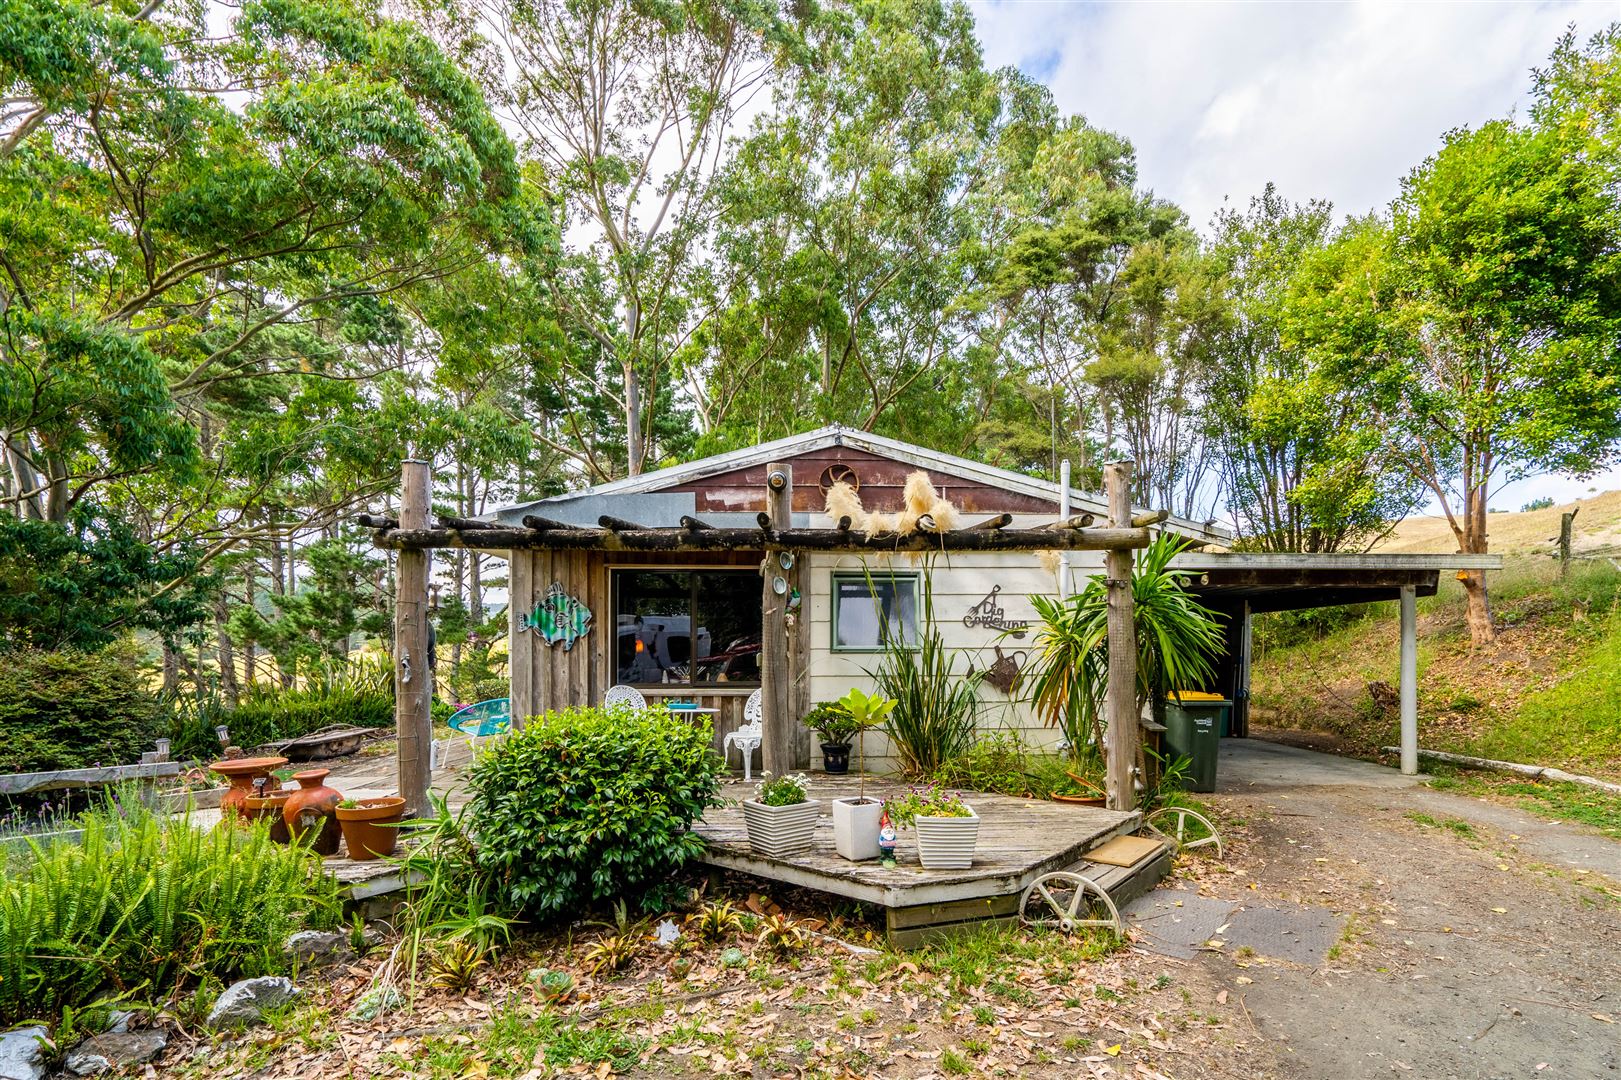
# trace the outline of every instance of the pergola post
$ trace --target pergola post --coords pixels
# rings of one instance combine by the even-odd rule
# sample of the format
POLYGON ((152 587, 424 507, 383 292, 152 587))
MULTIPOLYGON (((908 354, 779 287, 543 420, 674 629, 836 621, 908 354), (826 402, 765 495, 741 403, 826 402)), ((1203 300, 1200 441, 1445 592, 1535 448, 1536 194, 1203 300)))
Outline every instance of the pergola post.
POLYGON ((1404 585, 1400 592, 1400 769, 1403 774, 1414 775, 1418 772, 1417 695, 1416 589, 1413 585, 1404 585))
MULTIPOLYGON (((1108 551, 1106 558, 1108 664, 1106 694, 1107 725, 1105 735, 1106 791, 1108 809, 1131 811, 1135 804, 1133 771, 1137 755, 1140 717, 1136 696, 1137 660, 1132 591, 1133 554, 1130 550, 1108 551)), ((1111 527, 1128 528, 1132 517, 1130 499, 1131 462, 1116 462, 1103 467, 1111 527)))
MULTIPOLYGON (((762 759, 764 768, 776 776, 789 775, 798 767, 794 727, 796 720, 791 707, 792 695, 788 656, 790 647, 787 617, 790 596, 789 575, 778 563, 778 552, 768 546, 762 570, 762 620, 761 675, 763 719, 762 759), (785 583, 780 594, 774 586, 779 579, 785 583)), ((793 479, 791 464, 771 463, 766 466, 767 485, 766 502, 772 532, 791 528, 793 479)))
MULTIPOLYGON (((433 676, 429 663, 428 587, 431 552, 425 549, 401 549, 397 552, 394 667, 395 675, 398 789, 408 817, 426 814, 430 808, 428 794, 431 778, 431 705, 433 676)), ((426 529, 430 510, 429 464, 409 459, 402 464, 402 488, 399 521, 401 529, 426 529)))

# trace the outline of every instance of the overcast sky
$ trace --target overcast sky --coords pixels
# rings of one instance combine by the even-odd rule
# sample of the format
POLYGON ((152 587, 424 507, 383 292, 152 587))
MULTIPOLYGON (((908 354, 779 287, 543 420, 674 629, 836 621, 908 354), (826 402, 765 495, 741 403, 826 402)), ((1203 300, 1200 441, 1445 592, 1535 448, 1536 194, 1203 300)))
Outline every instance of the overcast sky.
MULTIPOLYGON (((1384 207, 1397 193, 1402 176, 1437 149, 1443 132, 1526 109, 1534 66, 1542 64, 1568 25, 1584 38, 1621 16, 1621 0, 1473 3, 1058 2, 1054 0, 974 0, 972 5, 989 65, 1014 65, 1050 87, 1060 108, 1129 138, 1137 149, 1140 183, 1177 202, 1202 229, 1225 201, 1239 209, 1270 180, 1289 199, 1328 198, 1340 216, 1384 207)), ((1564 502, 1596 489, 1621 488, 1621 468, 1589 481, 1550 476, 1520 481, 1493 498, 1491 505, 1510 510, 1543 493, 1564 502)))

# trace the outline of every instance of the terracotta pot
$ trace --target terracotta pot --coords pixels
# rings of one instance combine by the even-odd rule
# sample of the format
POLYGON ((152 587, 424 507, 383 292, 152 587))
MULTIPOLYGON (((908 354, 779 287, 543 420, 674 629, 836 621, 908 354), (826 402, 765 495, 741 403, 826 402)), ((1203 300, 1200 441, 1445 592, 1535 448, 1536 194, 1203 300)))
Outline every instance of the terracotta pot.
POLYGON ((220 796, 221 821, 236 821, 247 800, 253 793, 253 784, 256 779, 269 778, 273 770, 286 764, 286 759, 281 757, 266 757, 262 758, 239 758, 215 762, 209 766, 210 770, 227 779, 231 786, 220 796))
POLYGON ((273 843, 284 844, 290 843, 290 833, 283 815, 287 799, 293 794, 293 789, 275 788, 258 795, 250 795, 245 801, 242 816, 247 821, 265 820, 269 825, 269 837, 273 843))
POLYGON ((337 806, 336 814, 346 845, 349 858, 358 861, 369 860, 392 854, 396 847, 399 830, 396 825, 403 818, 404 802, 402 797, 392 796, 358 800, 359 805, 352 807, 337 806))
POLYGON ((287 798, 283 816, 292 837, 298 840, 306 831, 320 827, 311 846, 313 851, 323 856, 330 856, 336 853, 341 837, 335 814, 336 807, 343 797, 340 791, 325 785, 324 781, 330 771, 325 769, 314 769, 295 773, 293 778, 301 786, 287 798))
POLYGON ((1107 802, 1106 797, 1100 796, 1083 796, 1063 794, 1053 794, 1051 797, 1052 801, 1074 805, 1103 807, 1107 802))

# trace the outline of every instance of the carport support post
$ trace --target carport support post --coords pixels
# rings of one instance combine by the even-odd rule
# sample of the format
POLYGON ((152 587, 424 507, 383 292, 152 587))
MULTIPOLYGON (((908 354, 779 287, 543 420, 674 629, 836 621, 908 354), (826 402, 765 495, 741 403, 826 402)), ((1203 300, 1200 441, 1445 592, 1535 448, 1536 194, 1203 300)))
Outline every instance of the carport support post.
POLYGON ((1414 585, 1401 586, 1400 599, 1400 770, 1403 774, 1413 775, 1418 773, 1416 606, 1416 593, 1414 585))
MULTIPOLYGON (((1132 590, 1133 553, 1129 550, 1109 551, 1106 557, 1108 667, 1107 671, 1105 752, 1107 808, 1129 812, 1135 805, 1133 770, 1136 761, 1140 714, 1136 698, 1137 659, 1132 590)), ((1103 467, 1111 528, 1128 528, 1132 517, 1130 498, 1131 462, 1117 462, 1103 467)))
MULTIPOLYGON (((424 549, 401 549, 397 554, 395 617, 395 676, 397 744, 397 784, 407 818, 428 814, 432 739, 430 714, 433 675, 429 665, 428 589, 430 551, 424 549)), ((402 465, 402 492, 399 519, 401 529, 425 529, 428 525, 430 501, 429 464, 409 459, 402 465)))

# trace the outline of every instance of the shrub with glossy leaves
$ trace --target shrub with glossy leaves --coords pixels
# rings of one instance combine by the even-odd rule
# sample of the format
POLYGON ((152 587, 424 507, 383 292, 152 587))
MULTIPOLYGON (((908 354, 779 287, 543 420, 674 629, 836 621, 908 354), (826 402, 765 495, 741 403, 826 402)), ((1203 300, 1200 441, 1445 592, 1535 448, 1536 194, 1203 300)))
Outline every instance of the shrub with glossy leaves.
POLYGON ((620 897, 656 908, 671 874, 702 851, 703 842, 690 828, 706 809, 717 805, 723 763, 712 747, 711 727, 657 709, 637 710, 574 708, 528 719, 524 727, 478 758, 471 771, 471 832, 477 837, 478 857, 504 904, 537 919, 572 914, 582 908, 620 897))

